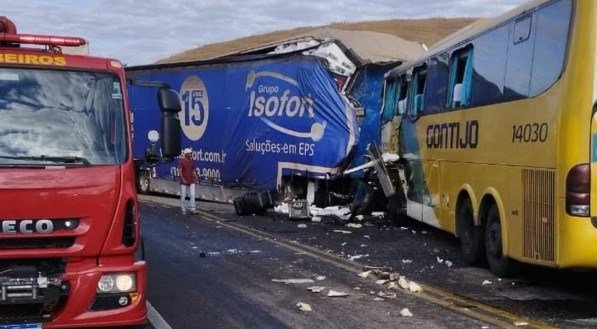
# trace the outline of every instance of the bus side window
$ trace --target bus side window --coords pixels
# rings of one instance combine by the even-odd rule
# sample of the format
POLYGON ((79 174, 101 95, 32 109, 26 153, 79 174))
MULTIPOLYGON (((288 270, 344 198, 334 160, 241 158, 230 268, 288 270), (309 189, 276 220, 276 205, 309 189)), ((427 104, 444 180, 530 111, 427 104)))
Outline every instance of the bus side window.
POLYGON ((452 55, 450 62, 450 76, 448 94, 448 99, 447 108, 460 108, 467 107, 470 102, 471 91, 473 71, 473 46, 467 46, 469 47, 455 51, 452 55))
POLYGON ((532 64, 534 48, 533 24, 533 14, 528 14, 511 23, 510 33, 511 35, 508 50, 508 56, 506 72, 506 77, 504 95, 506 101, 510 101, 529 97, 532 64))
POLYGON ((404 115, 406 112, 407 94, 408 86, 406 80, 406 76, 404 75, 399 78, 399 89, 398 100, 396 104, 396 108, 395 115, 404 115))
POLYGON ((383 102, 382 117, 382 124, 390 122, 395 114, 396 104, 398 97, 399 90, 400 86, 395 78, 391 80, 386 80, 385 86, 385 90, 383 102))
POLYGON ((416 69, 413 73, 411 85, 411 98, 409 104, 409 114, 414 117, 420 116, 424 108, 424 95, 426 80, 426 67, 424 66, 416 69))

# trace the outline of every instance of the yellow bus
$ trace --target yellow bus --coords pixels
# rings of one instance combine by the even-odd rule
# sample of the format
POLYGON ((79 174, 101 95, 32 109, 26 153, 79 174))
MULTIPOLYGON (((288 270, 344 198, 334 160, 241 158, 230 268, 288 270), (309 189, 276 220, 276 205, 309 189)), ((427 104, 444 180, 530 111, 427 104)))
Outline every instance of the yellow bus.
POLYGON ((383 117, 390 125, 393 117, 400 117, 399 152, 406 165, 407 214, 411 217, 459 236, 463 258, 470 263, 486 263, 497 276, 512 274, 513 265, 519 262, 558 268, 597 268, 597 175, 590 174, 597 171, 597 67, 597 0, 535 0, 494 19, 481 20, 443 40, 421 58, 394 69, 385 76, 383 117))

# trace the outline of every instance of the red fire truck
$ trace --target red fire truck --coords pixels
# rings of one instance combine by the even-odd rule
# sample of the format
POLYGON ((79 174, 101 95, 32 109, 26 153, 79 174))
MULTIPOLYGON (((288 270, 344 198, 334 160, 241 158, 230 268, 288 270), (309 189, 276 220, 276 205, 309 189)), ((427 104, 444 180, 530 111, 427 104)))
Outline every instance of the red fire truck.
MULTIPOLYGON (((14 24, 5 17, 0 17, 0 328, 40 328, 114 326, 140 325, 146 322, 146 265, 135 254, 140 245, 139 208, 135 187, 135 169, 132 156, 130 118, 123 65, 117 60, 70 54, 69 48, 85 46, 86 41, 82 38, 18 34, 14 24)), ((167 88, 158 88, 157 94, 162 114, 161 153, 165 158, 180 155, 180 126, 176 113, 181 110, 177 93, 167 88)))

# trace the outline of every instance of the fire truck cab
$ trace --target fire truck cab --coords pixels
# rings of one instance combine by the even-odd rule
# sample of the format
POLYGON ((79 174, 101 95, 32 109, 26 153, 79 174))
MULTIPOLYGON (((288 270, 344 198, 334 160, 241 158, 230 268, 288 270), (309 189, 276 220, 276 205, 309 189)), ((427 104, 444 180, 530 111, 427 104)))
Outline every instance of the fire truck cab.
MULTIPOLYGON (((146 301, 146 264, 135 255, 140 243, 140 217, 135 185, 135 169, 132 156, 130 114, 123 65, 118 60, 68 54, 63 49, 85 46, 86 41, 82 38, 18 34, 15 25, 5 17, 0 17, 0 327, 61 328, 138 325, 147 322, 146 301)), ((180 155, 180 125, 177 118, 180 102, 177 93, 167 88, 158 88, 157 94, 162 113, 161 151, 164 158, 180 155)))

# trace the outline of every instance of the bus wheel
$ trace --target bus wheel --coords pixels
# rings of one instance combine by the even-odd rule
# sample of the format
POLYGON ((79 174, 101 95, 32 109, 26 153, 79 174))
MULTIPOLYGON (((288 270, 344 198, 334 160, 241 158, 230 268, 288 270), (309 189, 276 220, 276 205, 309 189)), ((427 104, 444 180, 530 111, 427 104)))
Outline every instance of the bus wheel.
POLYGON ((137 176, 137 189, 138 193, 143 194, 148 194, 150 191, 150 182, 148 174, 144 172, 139 172, 137 176))
POLYGON ((502 252, 502 241, 501 222, 498 209, 495 205, 492 205, 487 215, 485 234, 486 255, 490 270, 496 275, 500 277, 508 277, 514 274, 514 265, 512 260, 504 256, 502 252))
POLYGON ((470 200, 466 199, 460 208, 458 212, 457 222, 462 254, 465 261, 470 264, 478 264, 483 261, 485 252, 484 247, 483 231, 481 226, 475 226, 472 207, 470 200))

